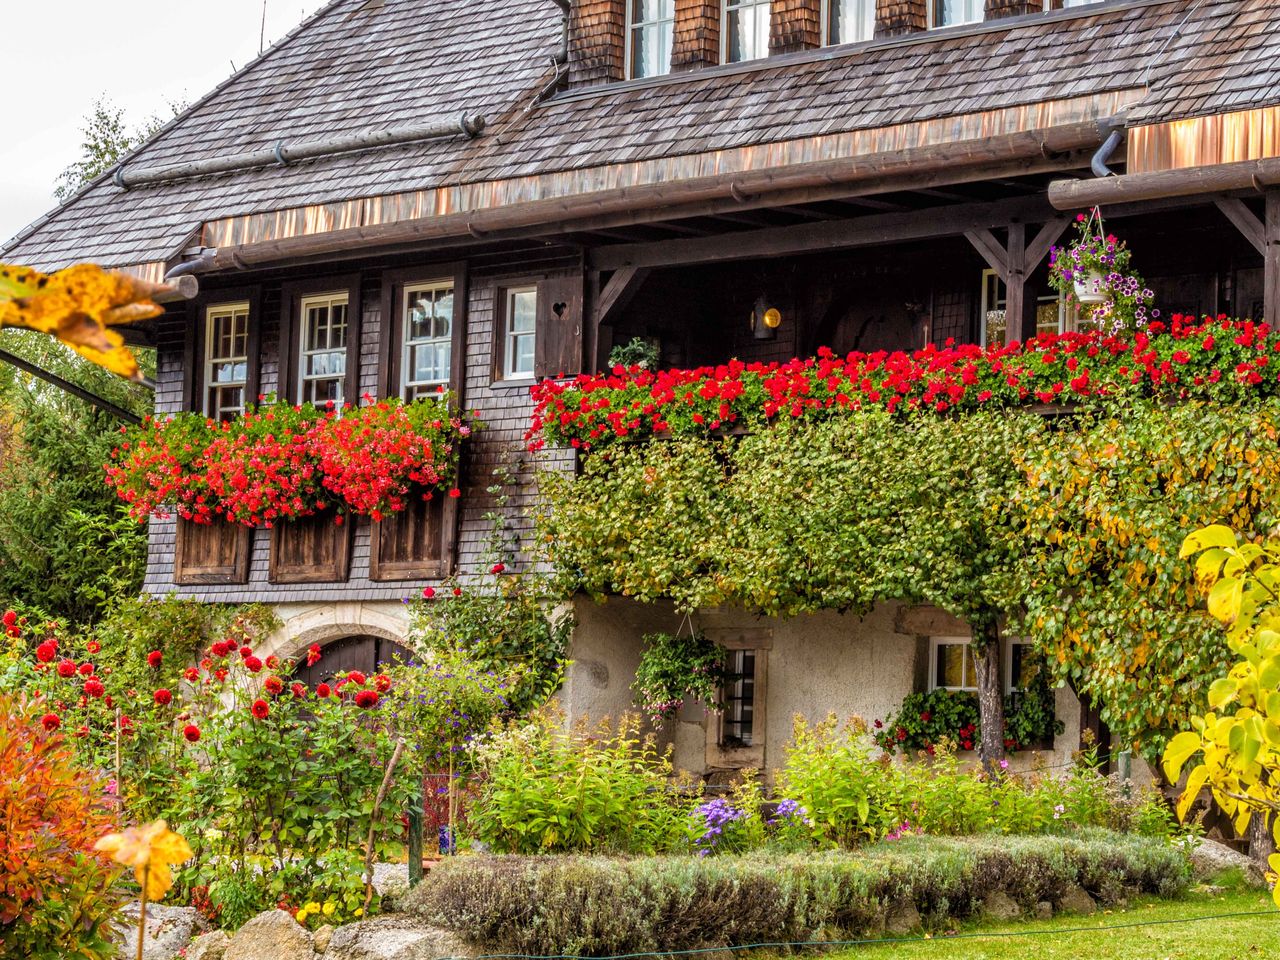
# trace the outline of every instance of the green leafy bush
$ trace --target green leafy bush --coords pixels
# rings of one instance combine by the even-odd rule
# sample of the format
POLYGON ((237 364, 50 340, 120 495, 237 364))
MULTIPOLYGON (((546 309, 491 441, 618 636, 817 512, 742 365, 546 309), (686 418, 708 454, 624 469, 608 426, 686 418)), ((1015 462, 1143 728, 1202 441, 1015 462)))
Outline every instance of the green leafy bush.
POLYGON ((913 905, 932 929, 972 915, 987 895, 1002 891, 1028 909, 1041 901, 1057 901, 1076 884, 1107 904, 1136 891, 1174 897, 1187 888, 1191 874, 1184 852, 1168 843, 1101 832, 1070 838, 1006 838, 969 841, 909 838, 858 852, 792 856, 607 858, 465 858, 440 865, 410 898, 410 908, 489 950, 535 955, 598 955, 704 949, 764 942, 851 938, 881 930, 885 915, 896 907, 913 905))
POLYGON ((684 804, 673 790, 669 754, 659 751, 651 737, 640 737, 637 717, 627 714, 615 725, 606 721, 590 729, 584 722, 570 731, 557 711, 547 709, 533 716, 529 722, 497 736, 480 750, 480 765, 486 779, 469 820, 475 836, 494 851, 526 854, 571 851, 652 853, 682 846, 688 843, 684 804))
POLYGON ((718 710, 718 694, 725 672, 726 649, 701 635, 681 636, 667 633, 655 633, 642 637, 644 647, 632 687, 637 705, 657 722, 673 717, 688 699, 701 703, 711 710, 718 710))

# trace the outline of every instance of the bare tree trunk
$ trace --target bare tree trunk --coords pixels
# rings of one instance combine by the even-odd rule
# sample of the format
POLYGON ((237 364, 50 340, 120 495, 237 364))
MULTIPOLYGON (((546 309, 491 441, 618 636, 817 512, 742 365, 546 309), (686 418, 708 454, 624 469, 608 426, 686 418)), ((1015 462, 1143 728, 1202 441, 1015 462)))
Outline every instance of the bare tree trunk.
POLYGON ((1001 675, 1001 645, 999 633, 994 622, 975 624, 972 643, 977 676, 978 698, 980 725, 979 758, 986 773, 993 777, 998 771, 1000 762, 1004 757, 1004 720, 1001 675))
POLYGON ((1254 869, 1264 875, 1269 871, 1268 860, 1271 853, 1275 852, 1272 833, 1265 814, 1261 811, 1255 811, 1250 821, 1246 834, 1249 845, 1249 855, 1254 865, 1254 869))

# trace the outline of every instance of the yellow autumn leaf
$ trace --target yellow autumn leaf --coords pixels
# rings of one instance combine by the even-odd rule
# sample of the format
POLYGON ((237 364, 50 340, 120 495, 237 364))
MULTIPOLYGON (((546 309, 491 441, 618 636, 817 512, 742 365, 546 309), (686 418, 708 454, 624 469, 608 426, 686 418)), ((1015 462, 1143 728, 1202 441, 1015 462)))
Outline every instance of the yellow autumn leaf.
POLYGON ((154 286, 122 274, 110 273, 95 265, 83 264, 47 275, 22 267, 0 264, 0 326, 29 329, 51 335, 93 362, 129 379, 142 379, 135 357, 123 346, 123 338, 112 327, 135 322, 160 315, 164 309, 149 298, 154 286))
POLYGON ((185 862, 194 855, 183 836, 168 830, 165 820, 158 821, 105 836, 95 844, 95 849, 110 854, 117 863, 134 869, 136 879, 143 888, 145 900, 157 901, 163 898, 172 885, 171 866, 185 862))

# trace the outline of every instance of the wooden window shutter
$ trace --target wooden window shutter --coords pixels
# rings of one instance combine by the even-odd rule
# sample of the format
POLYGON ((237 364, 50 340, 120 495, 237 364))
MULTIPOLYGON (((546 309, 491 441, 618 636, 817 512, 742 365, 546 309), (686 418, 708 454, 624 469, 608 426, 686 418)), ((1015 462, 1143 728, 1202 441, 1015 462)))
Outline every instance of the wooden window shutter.
POLYGON ((249 562, 252 528, 217 519, 212 524, 199 524, 179 518, 177 524, 174 575, 174 582, 181 585, 219 584, 244 584, 248 582, 249 562))
POLYGON ((333 513, 325 512, 314 516, 277 523, 272 529, 269 568, 269 581, 276 584, 300 583, 341 582, 347 579, 350 566, 352 517, 348 516, 341 525, 335 523, 333 513))
POLYGON ((455 535, 457 527, 457 500, 437 492, 431 500, 425 501, 418 497, 414 498, 402 512, 373 523, 370 559, 370 578, 375 581, 389 581, 445 578, 452 572, 455 535))
POLYGON ((821 45, 821 23, 822 7, 821 0, 771 0, 769 51, 771 55, 816 48, 821 45))
POLYGON ((672 60, 672 71, 679 71, 714 65, 720 61, 720 31, 719 26, 720 0, 676 0, 672 60))
POLYGON ((538 309, 536 355, 534 372, 537 378, 574 376, 582 372, 583 346, 583 276, 578 274, 573 276, 549 278, 538 283, 538 309))
POLYGON ((876 38, 892 36, 922 31, 928 29, 928 13, 927 0, 876 0, 876 21, 874 34, 876 38))

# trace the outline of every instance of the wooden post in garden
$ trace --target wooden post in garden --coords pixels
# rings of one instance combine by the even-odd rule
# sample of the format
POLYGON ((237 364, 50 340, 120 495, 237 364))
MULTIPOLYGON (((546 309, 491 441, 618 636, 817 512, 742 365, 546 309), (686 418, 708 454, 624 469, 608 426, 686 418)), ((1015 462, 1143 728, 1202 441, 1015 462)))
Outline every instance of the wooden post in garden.
POLYGON ((419 796, 411 805, 407 813, 407 825, 408 869, 409 883, 411 887, 416 886, 423 878, 423 830, 424 824, 423 797, 419 796))
POLYGON ((1280 189, 1273 189, 1268 191, 1265 204, 1264 263, 1264 320, 1274 327, 1280 324, 1280 189))

